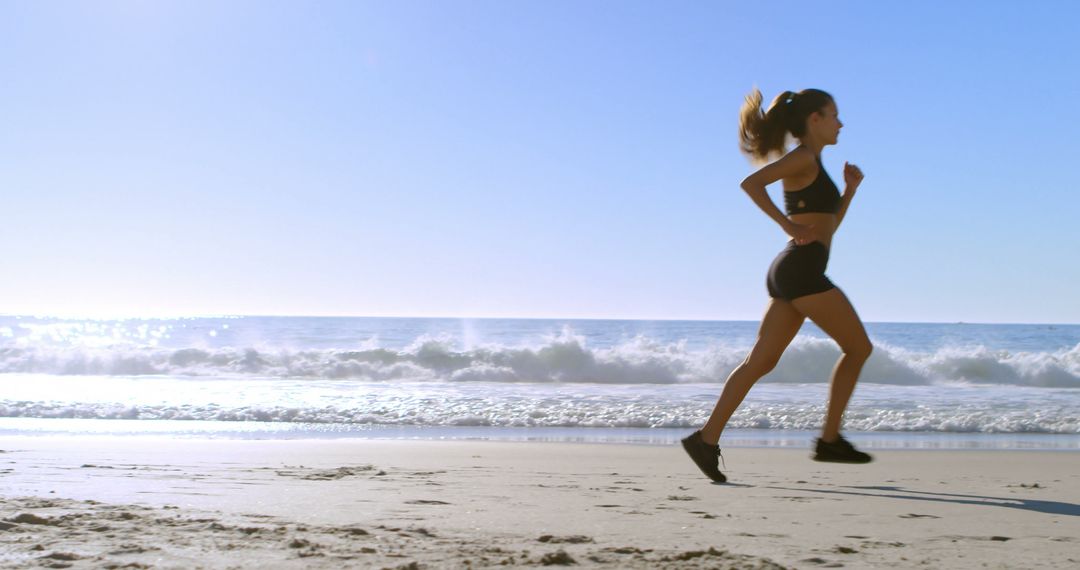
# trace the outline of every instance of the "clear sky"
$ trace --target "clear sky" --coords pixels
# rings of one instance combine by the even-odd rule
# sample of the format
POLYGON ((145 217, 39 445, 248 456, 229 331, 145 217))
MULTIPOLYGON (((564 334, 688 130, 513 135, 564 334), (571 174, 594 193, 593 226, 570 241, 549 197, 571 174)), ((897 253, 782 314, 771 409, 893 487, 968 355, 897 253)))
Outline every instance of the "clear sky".
POLYGON ((764 273, 787 239, 737 186, 752 167, 737 150, 737 112, 743 98, 756 84, 769 100, 782 90, 817 87, 835 95, 844 125, 839 145, 825 149, 824 164, 837 181, 845 160, 858 164, 867 176, 834 242, 829 272, 868 321, 1080 323, 1080 193, 1073 168, 1080 159, 1080 2, 955 2, 489 1, 0 1, 0 314, 178 315, 209 314, 432 316, 687 319, 758 319, 765 305, 764 273))

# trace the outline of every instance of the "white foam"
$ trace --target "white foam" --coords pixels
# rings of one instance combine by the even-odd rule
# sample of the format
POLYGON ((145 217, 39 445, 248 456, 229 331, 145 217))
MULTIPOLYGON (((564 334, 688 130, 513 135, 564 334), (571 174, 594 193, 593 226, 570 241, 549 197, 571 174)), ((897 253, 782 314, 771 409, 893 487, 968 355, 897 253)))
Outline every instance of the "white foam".
MULTIPOLYGON (((244 421, 363 425, 435 426, 688 428, 699 426, 711 410, 721 387, 714 384, 560 384, 465 382, 376 383, 352 380, 298 380, 239 377, 210 379, 155 377, 70 377, 17 375, 0 403, 0 417, 153 420, 244 421)), ((1080 434, 1080 390, 955 384, 936 386, 860 385, 846 415, 845 428, 857 431, 987 433, 1049 433, 1080 434)), ((817 430, 825 413, 826 384, 767 384, 756 386, 730 422, 731 428, 817 430)))
MULTIPOLYGON (((355 350, 314 349, 304 350, 193 347, 174 349, 149 347, 0 347, 0 373, 67 375, 130 376, 162 375, 208 377, 235 376, 364 380, 382 382, 411 381, 642 384, 721 383, 743 359, 748 348, 717 344, 691 351, 684 342, 665 343, 639 336, 608 348, 590 348, 584 339, 567 331, 536 346, 482 345, 460 350, 450 339, 420 337, 403 349, 380 348, 372 343, 355 350)), ((1080 388, 1080 345, 1056 351, 1009 352, 981 347, 948 347, 932 352, 918 352, 878 344, 864 369, 860 382, 912 386, 954 382, 1027 386, 1080 388)), ((826 383, 840 353, 833 341, 801 335, 792 343, 774 371, 761 381, 768 383, 826 383)))

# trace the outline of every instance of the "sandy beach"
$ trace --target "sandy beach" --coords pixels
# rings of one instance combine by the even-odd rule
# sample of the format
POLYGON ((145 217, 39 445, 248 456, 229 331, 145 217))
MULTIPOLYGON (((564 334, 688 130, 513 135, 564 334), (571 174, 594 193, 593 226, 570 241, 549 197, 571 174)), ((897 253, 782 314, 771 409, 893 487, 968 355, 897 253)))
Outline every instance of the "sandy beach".
POLYGON ((871 465, 853 466, 814 463, 803 450, 739 448, 724 450, 730 483, 716 486, 702 477, 677 447, 461 441, 320 440, 266 441, 68 437, 0 437, 0 568, 467 568, 565 565, 606 568, 1059 568, 1080 565, 1080 456, 1069 452, 881 451, 871 465))

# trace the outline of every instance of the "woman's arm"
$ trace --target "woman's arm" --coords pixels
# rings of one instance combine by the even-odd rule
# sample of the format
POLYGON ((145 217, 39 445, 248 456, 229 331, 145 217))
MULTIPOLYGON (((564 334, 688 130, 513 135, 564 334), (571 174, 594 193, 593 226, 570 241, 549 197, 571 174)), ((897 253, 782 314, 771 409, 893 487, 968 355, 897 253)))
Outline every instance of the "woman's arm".
POLYGON ((863 179, 863 175, 860 169, 856 166, 845 162, 844 172, 845 188, 837 214, 836 228, 838 229, 855 194, 858 187, 861 183, 863 179))
POLYGON ((815 239, 812 227, 793 223, 784 214, 771 199, 766 190, 766 186, 784 178, 792 177, 812 167, 816 167, 813 153, 807 149, 796 149, 775 162, 769 164, 756 171, 743 180, 740 186, 766 215, 780 226, 784 232, 796 240, 798 244, 809 243, 815 239))

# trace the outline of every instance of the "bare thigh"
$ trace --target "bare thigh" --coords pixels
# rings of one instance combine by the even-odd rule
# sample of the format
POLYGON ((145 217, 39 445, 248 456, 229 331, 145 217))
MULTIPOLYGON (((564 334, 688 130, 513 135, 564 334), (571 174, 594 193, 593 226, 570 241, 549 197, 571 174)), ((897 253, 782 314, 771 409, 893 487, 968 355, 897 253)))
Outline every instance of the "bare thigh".
POLYGON ((757 340, 747 360, 752 364, 762 367, 767 371, 772 369, 803 324, 805 317, 791 302, 780 299, 772 298, 760 326, 757 340))
POLYGON ((864 327, 853 306, 840 289, 836 288, 827 291, 794 299, 791 304, 837 342, 845 353, 869 354, 872 346, 864 327))

